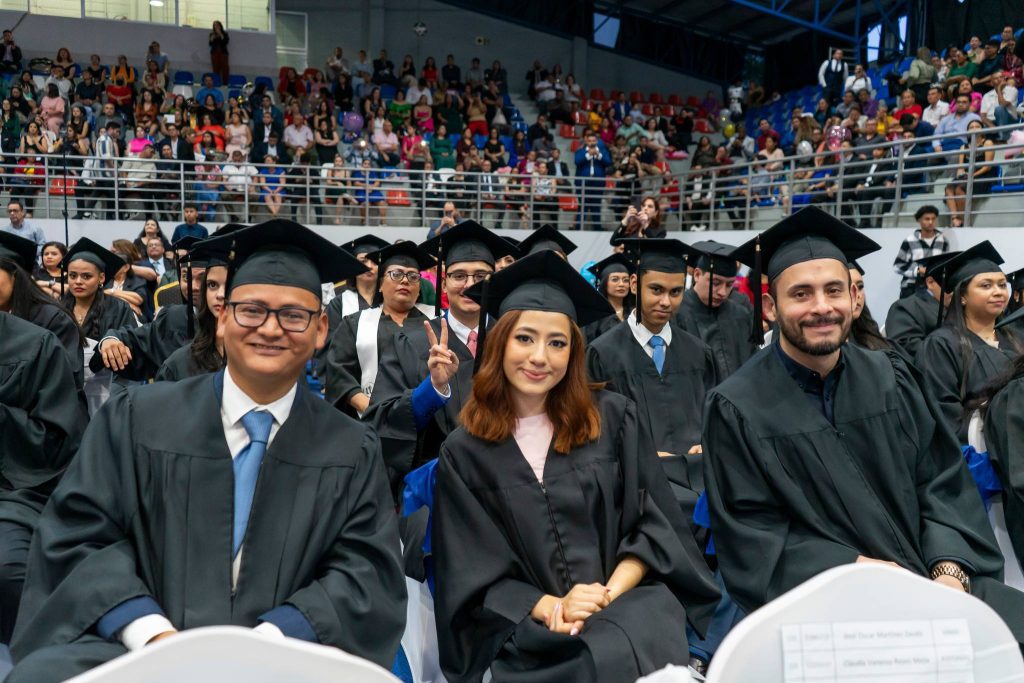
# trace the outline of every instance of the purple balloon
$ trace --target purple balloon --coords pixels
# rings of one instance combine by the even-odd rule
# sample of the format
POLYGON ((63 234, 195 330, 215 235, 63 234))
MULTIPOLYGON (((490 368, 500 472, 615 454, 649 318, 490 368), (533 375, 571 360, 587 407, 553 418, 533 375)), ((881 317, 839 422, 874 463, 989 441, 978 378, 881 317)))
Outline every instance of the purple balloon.
POLYGON ((362 116, 355 112, 346 112, 343 117, 343 127, 347 132, 358 133, 363 129, 364 121, 362 116))
POLYGON ((829 150, 836 151, 841 147, 842 142, 851 140, 851 134, 849 129, 841 126, 833 126, 828 129, 826 140, 826 145, 829 150))

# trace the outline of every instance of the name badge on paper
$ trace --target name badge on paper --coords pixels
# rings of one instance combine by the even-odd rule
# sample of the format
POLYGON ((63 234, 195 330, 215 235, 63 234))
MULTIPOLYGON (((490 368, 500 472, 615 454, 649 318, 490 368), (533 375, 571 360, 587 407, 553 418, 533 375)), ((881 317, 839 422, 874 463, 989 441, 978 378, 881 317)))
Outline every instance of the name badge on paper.
POLYGON ((935 619, 801 624, 784 625, 782 629, 784 683, 953 683, 973 683, 973 652, 968 625, 965 619, 935 619))

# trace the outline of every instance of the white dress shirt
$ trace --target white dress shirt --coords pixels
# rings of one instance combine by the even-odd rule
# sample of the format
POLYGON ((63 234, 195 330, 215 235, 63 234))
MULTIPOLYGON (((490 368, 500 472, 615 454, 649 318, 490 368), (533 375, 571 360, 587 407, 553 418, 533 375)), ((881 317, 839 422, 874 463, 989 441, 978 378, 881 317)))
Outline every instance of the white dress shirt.
MULTIPOLYGON (((655 333, 649 330, 644 324, 637 324, 635 310, 629 314, 627 319, 630 328, 637 342, 639 343, 646 354, 653 359, 654 348, 649 343, 655 333)), ((667 323, 658 334, 664 341, 666 349, 671 344, 672 336, 671 326, 667 323)))
MULTIPOLYGON (((269 404, 259 404, 248 396, 233 380, 229 370, 225 367, 223 394, 221 404, 221 416, 225 439, 233 460, 251 441, 240 419, 253 409, 271 413, 274 419, 268 440, 268 449, 282 425, 289 415, 298 388, 295 384, 284 396, 269 404)), ((154 614, 136 619, 121 630, 119 637, 129 652, 145 646, 152 638, 161 633, 176 630, 164 615, 154 614)), ((284 637, 278 627, 268 622, 257 625, 254 630, 271 635, 284 637)), ((232 586, 236 585, 244 546, 235 557, 232 567, 232 586)))

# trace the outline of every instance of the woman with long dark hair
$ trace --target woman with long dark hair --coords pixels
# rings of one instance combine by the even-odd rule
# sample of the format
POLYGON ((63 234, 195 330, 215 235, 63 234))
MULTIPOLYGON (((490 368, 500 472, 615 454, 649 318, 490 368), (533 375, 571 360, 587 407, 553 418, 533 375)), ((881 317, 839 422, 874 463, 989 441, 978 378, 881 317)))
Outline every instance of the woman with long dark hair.
POLYGON ((54 298, 59 298, 61 294, 61 279, 62 275, 61 264, 67 253, 67 248, 63 243, 55 241, 45 242, 41 250, 41 265, 35 266, 32 275, 40 289, 54 298))
POLYGON ((1006 327, 1000 328, 996 326, 1008 303, 1009 295, 1006 277, 998 267, 1004 260, 987 240, 966 250, 944 264, 944 290, 953 293, 943 324, 925 339, 918 353, 918 364, 924 376, 924 383, 938 402, 950 428, 957 432, 962 443, 966 443, 967 427, 964 406, 970 399, 996 378, 1010 371, 1013 360, 1024 349, 1015 335, 1006 327))
MULTIPOLYGON (((433 533, 437 586, 436 615, 442 671, 451 683, 479 680, 488 669, 494 682, 515 681, 627 681, 673 663, 685 665, 689 657, 685 633, 686 620, 702 626, 717 602, 718 592, 669 488, 647 431, 631 401, 588 383, 581 327, 610 314, 608 303, 559 256, 546 249, 518 261, 467 292, 497 321, 487 334, 471 394, 460 415, 462 426, 447 436, 438 461, 433 533)), ((442 339, 432 347, 427 366, 442 379, 455 359, 446 346, 447 328, 442 326, 442 339)))
MULTIPOLYGON (((35 267, 36 244, 31 240, 0 231, 0 312, 7 312, 51 331, 57 336, 67 355, 73 371, 77 390, 81 393, 83 386, 83 357, 81 333, 71 314, 61 304, 40 290, 29 271, 35 267)), ((84 394, 82 406, 84 412, 84 394)))
POLYGON ((852 284, 856 286, 857 295, 855 299, 852 314, 852 321, 848 341, 869 350, 876 350, 893 349, 899 351, 899 347, 892 344, 886 339, 867 307, 864 280, 864 272, 858 263, 850 263, 850 274, 852 284))
POLYGON ((165 251, 171 251, 171 244, 167 237, 163 232, 158 220, 153 217, 147 217, 138 237, 133 240, 133 244, 140 255, 146 253, 148 240, 153 237, 159 237, 163 244, 165 251))
POLYGON ((217 340, 217 322, 224 305, 227 274, 227 254, 208 252, 198 246, 189 256, 194 267, 206 267, 200 281, 203 294, 200 298, 197 310, 195 334, 191 343, 178 349, 167 358, 156 374, 155 381, 176 381, 198 375, 219 371, 225 363, 222 343, 217 340))
POLYGON ((68 288, 62 299, 63 304, 73 315, 81 330, 85 352, 84 388, 91 417, 108 398, 113 373, 105 368, 95 373, 88 368, 96 342, 103 338, 108 330, 137 326, 139 321, 127 303, 104 293, 103 284, 125 266, 123 259, 88 238, 82 238, 72 246, 64 260, 64 266, 67 272, 68 288))
POLYGON ((636 296, 630 292, 630 279, 635 270, 633 260, 620 253, 615 253, 590 267, 589 272, 597 278, 597 290, 613 308, 614 313, 584 327, 583 332, 588 344, 624 320, 635 307, 636 296))

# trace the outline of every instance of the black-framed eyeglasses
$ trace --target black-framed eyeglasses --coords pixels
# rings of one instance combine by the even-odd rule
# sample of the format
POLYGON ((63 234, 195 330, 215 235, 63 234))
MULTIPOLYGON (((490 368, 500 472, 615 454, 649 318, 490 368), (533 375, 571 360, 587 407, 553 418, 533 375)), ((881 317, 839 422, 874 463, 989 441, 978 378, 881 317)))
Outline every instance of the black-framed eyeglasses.
POLYGON ((420 281, 421 275, 419 272, 411 271, 405 271, 397 269, 393 269, 385 272, 385 274, 391 281, 398 282, 408 281, 409 284, 415 284, 420 281))
POLYGON ((321 312, 298 307, 285 307, 274 309, 255 302, 227 302, 232 308, 235 322, 245 328, 259 328, 265 323, 271 313, 275 315, 279 326, 284 330, 290 332, 303 332, 307 330, 314 315, 321 312))
POLYGON ((479 283, 488 278, 492 274, 489 272, 476 272, 471 274, 463 271, 457 271, 455 272, 447 273, 446 277, 455 283, 460 285, 465 283, 471 279, 474 284, 479 283))

